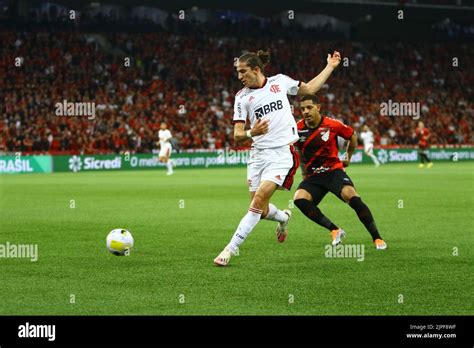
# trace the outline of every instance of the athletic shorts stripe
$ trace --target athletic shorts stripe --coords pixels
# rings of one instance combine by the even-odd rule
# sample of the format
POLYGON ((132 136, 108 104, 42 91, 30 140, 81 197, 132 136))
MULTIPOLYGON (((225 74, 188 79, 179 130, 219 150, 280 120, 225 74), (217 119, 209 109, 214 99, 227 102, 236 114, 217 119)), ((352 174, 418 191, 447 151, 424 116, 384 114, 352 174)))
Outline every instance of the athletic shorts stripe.
POLYGON ((295 149, 293 145, 290 145, 290 150, 292 154, 293 160, 293 165, 286 176, 284 181, 282 185, 282 187, 288 190, 290 190, 292 186, 294 180, 294 176, 298 168, 299 164, 299 156, 295 149))

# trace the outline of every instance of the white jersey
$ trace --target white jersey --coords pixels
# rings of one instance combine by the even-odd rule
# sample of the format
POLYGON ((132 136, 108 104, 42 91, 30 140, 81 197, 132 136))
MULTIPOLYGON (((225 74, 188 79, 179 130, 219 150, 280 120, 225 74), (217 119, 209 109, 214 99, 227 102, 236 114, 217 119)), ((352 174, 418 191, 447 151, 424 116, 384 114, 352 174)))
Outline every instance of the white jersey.
POLYGON ((251 127, 253 127, 256 121, 261 118, 269 120, 269 129, 267 133, 262 135, 253 137, 253 146, 258 149, 274 148, 294 143, 299 139, 296 124, 287 95, 296 95, 298 91, 300 82, 282 74, 278 74, 265 80, 264 86, 260 88, 251 88, 245 87, 236 94, 234 106, 234 113, 233 122, 246 122, 247 117, 250 121, 251 127))
POLYGON ((160 147, 164 147, 168 145, 166 144, 170 144, 169 141, 172 137, 171 132, 167 129, 165 130, 159 130, 159 133, 160 147))
POLYGON ((373 146, 374 141, 374 137, 373 132, 369 131, 361 132, 360 136, 364 144, 364 147, 367 148, 373 146))

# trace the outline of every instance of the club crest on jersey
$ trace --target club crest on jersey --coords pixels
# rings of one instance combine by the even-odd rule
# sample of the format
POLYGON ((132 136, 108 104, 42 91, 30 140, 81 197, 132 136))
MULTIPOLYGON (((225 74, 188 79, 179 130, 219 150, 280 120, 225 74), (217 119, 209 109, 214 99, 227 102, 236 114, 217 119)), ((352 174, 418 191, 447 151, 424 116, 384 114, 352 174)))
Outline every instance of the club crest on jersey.
POLYGON ((330 133, 330 130, 328 130, 324 132, 321 132, 321 139, 326 142, 328 141, 330 133))
POLYGON ((270 92, 276 93, 280 92, 280 88, 279 85, 273 84, 275 85, 271 85, 270 88, 270 92))
POLYGON ((267 114, 271 112, 283 109, 283 103, 280 99, 278 101, 267 104, 254 110, 255 117, 258 119, 261 118, 267 114))

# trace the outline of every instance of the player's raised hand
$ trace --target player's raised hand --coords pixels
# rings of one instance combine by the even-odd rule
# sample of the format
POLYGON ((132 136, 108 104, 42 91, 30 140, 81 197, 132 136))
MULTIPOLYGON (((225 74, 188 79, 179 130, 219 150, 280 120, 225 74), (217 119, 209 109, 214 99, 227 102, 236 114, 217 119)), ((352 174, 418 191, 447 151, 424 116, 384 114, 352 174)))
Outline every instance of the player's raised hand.
POLYGON ((251 134, 252 136, 256 136, 264 134, 268 132, 268 126, 269 120, 267 119, 258 119, 255 123, 254 127, 251 130, 251 134))
POLYGON ((339 52, 338 51, 334 51, 333 55, 331 57, 331 54, 328 54, 327 60, 327 64, 334 68, 336 68, 339 64, 341 61, 341 57, 339 52))

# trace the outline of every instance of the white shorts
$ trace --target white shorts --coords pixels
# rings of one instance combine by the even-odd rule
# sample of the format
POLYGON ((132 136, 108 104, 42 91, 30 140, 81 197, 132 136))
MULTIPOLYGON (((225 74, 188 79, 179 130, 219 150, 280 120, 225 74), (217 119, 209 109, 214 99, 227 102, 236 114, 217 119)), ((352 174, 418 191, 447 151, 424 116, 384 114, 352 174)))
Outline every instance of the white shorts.
POLYGON ((170 143, 168 143, 163 146, 161 146, 159 154, 159 157, 170 157, 172 149, 172 147, 170 143))
POLYGON ((364 146, 364 151, 367 153, 365 154, 372 155, 373 153, 373 144, 369 144, 364 146))
POLYGON ((261 149, 251 148, 249 155, 249 160, 247 164, 247 180, 250 192, 256 192, 261 182, 266 180, 274 182, 281 188, 290 190, 293 183, 293 179, 299 165, 299 156, 298 154, 292 145, 286 145, 281 147, 265 149, 261 149))

